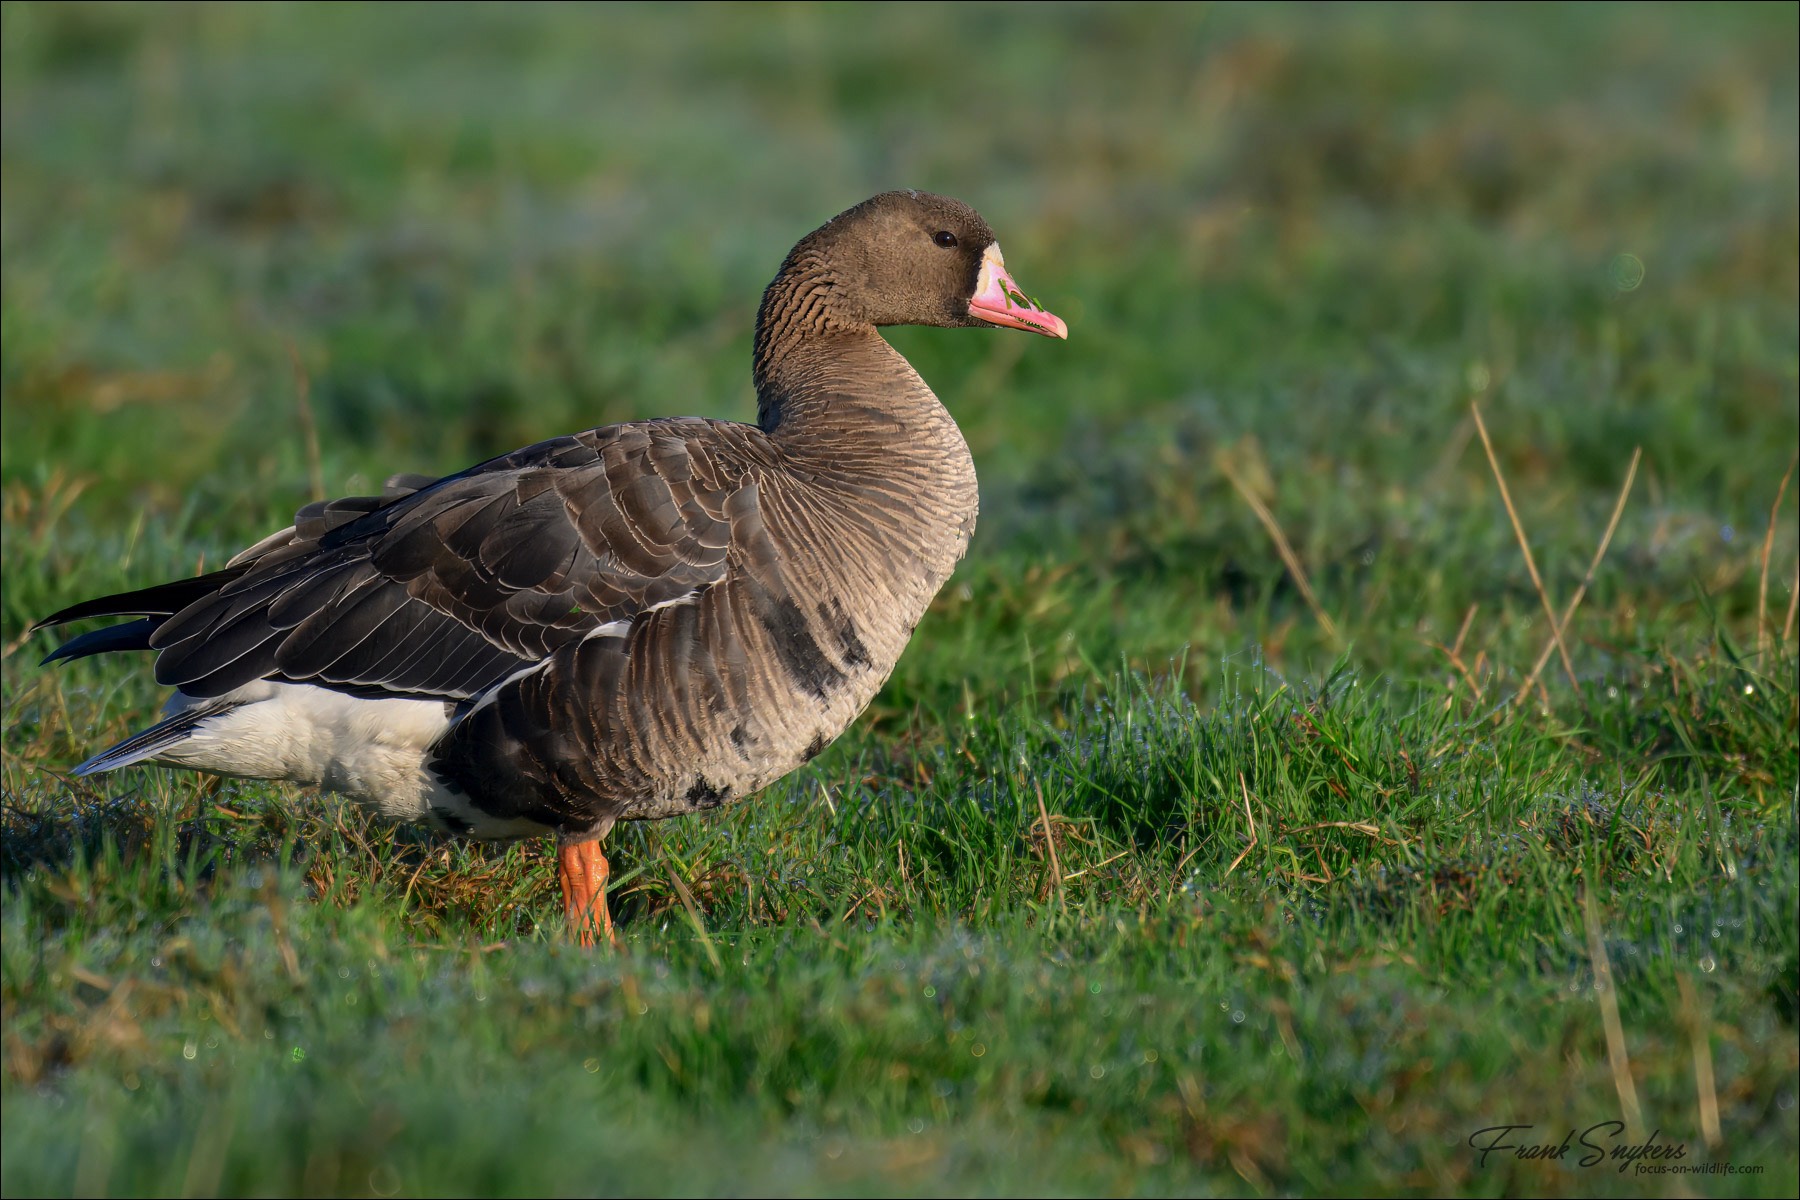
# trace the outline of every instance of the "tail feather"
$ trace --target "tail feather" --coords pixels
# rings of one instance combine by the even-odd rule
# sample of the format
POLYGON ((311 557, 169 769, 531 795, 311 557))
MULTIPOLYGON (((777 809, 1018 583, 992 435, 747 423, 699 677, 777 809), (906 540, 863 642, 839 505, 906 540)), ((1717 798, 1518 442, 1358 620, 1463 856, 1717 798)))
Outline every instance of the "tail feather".
POLYGON ((81 763, 71 772, 76 776, 83 777, 132 765, 153 758, 166 749, 186 740, 204 722, 240 706, 240 702, 224 702, 214 701, 187 707, 81 763))
POLYGON ((217 571, 189 579, 179 580, 143 589, 100 597, 67 607, 39 621, 32 626, 33 631, 87 618, 125 615, 169 617, 196 600, 209 596, 249 570, 247 564, 217 571))

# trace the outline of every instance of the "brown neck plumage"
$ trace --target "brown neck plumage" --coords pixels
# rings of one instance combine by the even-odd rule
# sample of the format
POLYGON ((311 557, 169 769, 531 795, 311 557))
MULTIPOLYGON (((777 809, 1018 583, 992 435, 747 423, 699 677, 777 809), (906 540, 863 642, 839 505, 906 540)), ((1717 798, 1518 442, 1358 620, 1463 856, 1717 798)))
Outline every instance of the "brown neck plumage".
POLYGON ((837 289, 821 257, 804 245, 795 249, 763 295, 757 319, 753 356, 753 376, 759 402, 758 425, 768 433, 791 432, 798 422, 817 432, 831 409, 843 409, 844 400, 877 400, 918 379, 909 366, 859 313, 847 312, 847 298, 837 289))
POLYGON ((764 293, 757 320, 752 369, 759 402, 758 424, 801 478, 808 480, 818 510, 838 512, 845 529, 857 528, 892 553, 910 555, 941 580, 959 557, 973 527, 978 501, 973 463, 956 423, 906 359, 890 346, 852 298, 837 287, 823 258, 802 242, 764 293))

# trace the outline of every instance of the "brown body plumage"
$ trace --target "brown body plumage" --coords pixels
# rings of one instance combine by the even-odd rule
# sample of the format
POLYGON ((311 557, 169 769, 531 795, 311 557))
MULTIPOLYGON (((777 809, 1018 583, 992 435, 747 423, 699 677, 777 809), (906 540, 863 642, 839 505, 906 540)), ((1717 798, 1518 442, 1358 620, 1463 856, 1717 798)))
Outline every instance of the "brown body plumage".
POLYGON ((881 195, 835 218, 798 244, 763 297, 755 347, 758 425, 677 417, 608 427, 541 443, 441 480, 396 479, 385 496, 308 506, 292 528, 256 544, 215 574, 75 606, 44 622, 133 613, 146 618, 72 639, 53 658, 144 647, 157 651, 157 679, 179 689, 166 721, 83 764, 85 773, 143 761, 325 785, 390 814, 478 837, 559 836, 571 918, 604 921, 604 861, 594 844, 616 821, 674 816, 741 799, 816 755, 853 721, 890 673, 919 619, 966 549, 978 511, 974 464, 953 419, 908 363, 876 333, 877 324, 1005 325, 1063 336, 1061 323, 1012 288, 987 225, 970 208, 943 198, 902 191, 881 195))

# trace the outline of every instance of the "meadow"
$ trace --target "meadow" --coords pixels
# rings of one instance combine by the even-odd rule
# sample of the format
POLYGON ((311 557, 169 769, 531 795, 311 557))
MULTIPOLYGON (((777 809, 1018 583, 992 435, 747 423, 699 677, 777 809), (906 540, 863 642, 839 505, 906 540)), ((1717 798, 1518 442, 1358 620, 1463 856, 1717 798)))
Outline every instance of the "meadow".
POLYGON ((1800 103, 1794 6, 638 6, 88 5, 0 4, 0 347, 4 750, 0 779, 0 1193, 49 1194, 1793 1194, 1800 1185, 1800 787, 1795 450, 1800 444, 1800 103), (55 641, 29 624, 66 603, 215 566, 315 496, 365 492, 391 472, 444 472, 557 433, 656 414, 754 419, 748 352, 757 297, 793 240, 845 206, 896 185, 955 194, 988 217, 1021 284, 1070 322, 1067 344, 990 331, 890 331, 963 426, 983 480, 977 540, 871 710, 820 759, 739 807, 612 834, 621 952, 585 952, 565 940, 548 845, 477 846, 384 826, 300 789, 139 769, 75 781, 70 766, 150 719, 161 699, 145 659, 38 666, 55 641), (1649 1143, 1681 1158, 1531 1158, 1481 1145, 1558 1143, 1571 1131, 1608 1149, 1649 1143))

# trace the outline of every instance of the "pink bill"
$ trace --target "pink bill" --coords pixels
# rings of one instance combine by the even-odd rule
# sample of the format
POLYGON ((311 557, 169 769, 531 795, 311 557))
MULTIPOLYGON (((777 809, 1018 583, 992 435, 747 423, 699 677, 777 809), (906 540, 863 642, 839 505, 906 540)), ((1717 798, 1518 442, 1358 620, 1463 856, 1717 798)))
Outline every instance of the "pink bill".
POLYGON ((986 250, 975 292, 969 303, 970 315, 996 325, 1035 332, 1047 336, 1065 339, 1069 336, 1066 323, 1030 298, 1017 285, 1006 270, 999 247, 997 243, 986 250))

